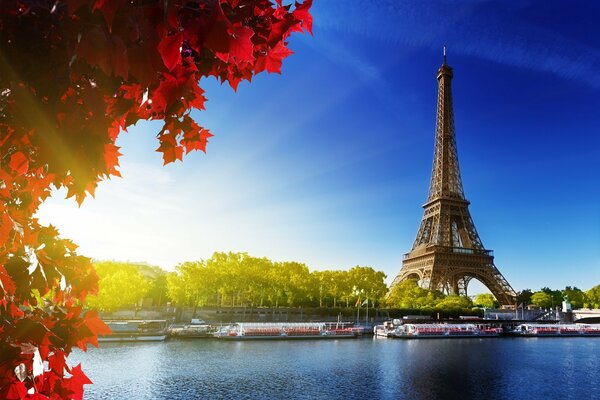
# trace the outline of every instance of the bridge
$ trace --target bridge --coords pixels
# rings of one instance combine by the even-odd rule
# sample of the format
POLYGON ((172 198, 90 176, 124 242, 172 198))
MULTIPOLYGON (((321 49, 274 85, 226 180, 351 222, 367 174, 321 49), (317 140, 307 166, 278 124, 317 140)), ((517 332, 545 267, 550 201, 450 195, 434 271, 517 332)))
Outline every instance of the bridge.
POLYGON ((574 321, 577 322, 577 321, 582 319, 593 318, 600 319, 600 309, 574 309, 573 312, 574 321))

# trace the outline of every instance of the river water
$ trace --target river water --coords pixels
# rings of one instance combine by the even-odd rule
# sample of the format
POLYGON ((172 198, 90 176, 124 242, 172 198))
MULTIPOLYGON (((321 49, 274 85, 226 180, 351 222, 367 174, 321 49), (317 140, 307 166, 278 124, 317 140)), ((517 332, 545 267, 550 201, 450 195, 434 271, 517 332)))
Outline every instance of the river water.
POLYGON ((363 338, 340 340, 265 341, 172 340, 154 343, 102 343, 100 348, 74 352, 68 360, 71 365, 82 362, 84 370, 95 384, 86 386, 85 399, 413 399, 418 400, 453 399, 590 399, 600 399, 600 338, 517 338, 400 340, 363 338))

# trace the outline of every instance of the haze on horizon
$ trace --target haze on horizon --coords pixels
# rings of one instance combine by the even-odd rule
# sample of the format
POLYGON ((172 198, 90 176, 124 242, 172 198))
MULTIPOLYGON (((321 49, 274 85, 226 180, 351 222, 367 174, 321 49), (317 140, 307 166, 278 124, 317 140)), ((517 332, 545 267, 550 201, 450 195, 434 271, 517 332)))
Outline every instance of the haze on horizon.
POLYGON ((442 60, 442 45, 448 44, 448 64, 454 68, 453 93, 458 151, 465 193, 471 202, 470 211, 485 247, 495 251, 495 264, 515 289, 574 286, 586 290, 600 283, 600 144, 598 107, 600 51, 600 6, 577 0, 568 6, 559 1, 487 2, 404 1, 348 1, 314 3, 315 35, 293 37, 291 47, 296 53, 284 62, 282 75, 262 75, 240 86, 236 93, 212 80, 201 82, 208 99, 206 111, 192 113, 197 122, 215 134, 204 153, 189 154, 183 162, 163 167, 155 136, 159 124, 145 123, 120 136, 122 178, 100 183, 94 199, 87 199, 80 208, 60 191, 44 204, 38 214, 42 222, 57 225, 62 235, 80 245, 80 254, 100 259, 143 261, 169 269, 179 262, 209 258, 214 251, 239 251, 280 261, 300 261, 315 269, 348 269, 358 264, 386 272, 389 283, 400 269, 402 257, 411 247, 422 216, 421 206, 427 195, 432 162, 437 88, 435 74, 442 60))

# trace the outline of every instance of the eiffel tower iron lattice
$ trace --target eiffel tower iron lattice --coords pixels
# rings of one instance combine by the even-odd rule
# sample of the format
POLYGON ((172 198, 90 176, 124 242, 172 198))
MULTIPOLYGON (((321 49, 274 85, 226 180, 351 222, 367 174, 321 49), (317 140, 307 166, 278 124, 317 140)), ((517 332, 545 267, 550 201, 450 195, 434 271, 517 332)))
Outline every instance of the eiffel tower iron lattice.
POLYGON ((444 50, 444 61, 437 74, 438 86, 437 114, 434 158, 428 198, 424 206, 424 213, 420 227, 410 252, 404 255, 401 269, 391 286, 408 279, 418 279, 421 286, 433 290, 440 290, 446 293, 466 295, 468 285, 471 279, 475 278, 485 285, 501 304, 510 305, 515 304, 516 293, 494 264, 493 251, 485 249, 480 239, 468 209, 469 202, 465 199, 458 161, 451 91, 452 69, 446 63, 445 47, 444 50))

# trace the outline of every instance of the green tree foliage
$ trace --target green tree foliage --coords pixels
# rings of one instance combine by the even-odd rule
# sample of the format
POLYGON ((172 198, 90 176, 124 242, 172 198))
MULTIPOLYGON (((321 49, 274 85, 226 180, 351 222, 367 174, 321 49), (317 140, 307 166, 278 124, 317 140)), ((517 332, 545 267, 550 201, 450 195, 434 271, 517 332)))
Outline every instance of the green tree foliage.
POLYGON ((345 297, 347 298, 351 292, 352 289, 347 278, 347 272, 345 271, 333 270, 329 271, 323 271, 326 275, 328 288, 327 293, 328 293, 328 297, 332 299, 332 303, 333 307, 337 307, 337 303, 341 298, 345 297))
POLYGON ((414 309, 431 310, 435 309, 442 310, 460 310, 472 308, 473 304, 470 298, 465 296, 453 295, 445 295, 438 291, 434 291, 423 288, 419 286, 418 281, 414 280, 406 280, 394 286, 390 292, 386 299, 386 306, 393 308, 414 309))
POLYGON ((364 300, 367 296, 373 305, 384 299, 387 289, 384 280, 386 275, 369 267, 354 267, 350 271, 332 270, 310 272, 306 265, 298 262, 273 262, 266 258, 253 257, 245 253, 230 253, 216 252, 209 260, 184 263, 177 266, 175 271, 167 276, 167 289, 169 297, 178 305, 191 306, 213 305, 228 306, 273 307, 286 306, 290 307, 301 306, 338 306, 341 300, 345 306, 352 306, 359 296, 364 300))
POLYGON ((475 297, 474 301, 474 305, 486 308, 496 308, 500 305, 499 304, 498 302, 492 294, 486 293, 488 294, 480 294, 475 297))
POLYGON ((376 271, 371 267, 354 266, 348 273, 348 279, 350 284, 352 284, 352 290, 357 300, 364 301, 364 299, 368 299, 372 304, 377 305, 380 299, 384 298, 384 297, 387 292, 387 287, 385 283, 386 275, 380 271, 376 271))
POLYGON ((585 302, 585 293, 576 287, 567 286, 563 292, 564 296, 568 297, 573 309, 577 309, 583 307, 585 302))
POLYGON ((561 305, 564 298, 564 292, 561 290, 554 290, 547 287, 544 287, 539 290, 550 295, 551 299, 551 303, 550 307, 559 306, 561 305))
POLYGON ((421 288, 416 280, 406 280, 394 286, 390 292, 386 300, 386 306, 394 308, 416 309, 425 308, 434 308, 444 297, 442 293, 435 291, 431 291, 427 289, 421 288))
POLYGON ((138 305, 140 301, 144 298, 151 286, 150 281, 142 275, 137 267, 128 263, 106 261, 94 263, 99 279, 99 290, 97 295, 87 297, 86 302, 86 306, 104 311, 113 311, 122 307, 138 305))
POLYGON ((531 303, 536 305, 542 308, 548 308, 552 307, 553 303, 553 299, 551 295, 548 293, 544 291, 540 291, 532 294, 531 299, 531 303))
POLYGON ((585 292, 584 305, 585 307, 590 308, 600 308, 600 285, 597 285, 585 292))
POLYGON ((205 304, 208 300, 212 293, 209 289, 214 285, 210 284, 215 280, 215 276, 208 269, 204 262, 186 262, 176 267, 176 272, 169 274, 166 279, 167 292, 170 298, 175 302, 182 305, 197 307, 205 304))
POLYGON ((473 305, 471 299, 465 296, 453 295, 448 295, 443 299, 436 304, 436 308, 440 309, 449 310, 455 310, 471 308, 473 305))
POLYGON ((327 292, 328 287, 327 280, 327 271, 316 271, 311 274, 311 280, 310 284, 311 288, 311 298, 318 300, 318 306, 323 307, 328 293, 327 292))
POLYGON ((144 295, 145 300, 150 300, 151 306, 161 306, 169 300, 167 290, 167 274, 161 267, 142 264, 132 264, 137 268, 141 275, 145 277, 149 282, 149 287, 148 292, 144 295))
POLYGON ((517 293, 517 303, 519 304, 528 305, 526 304, 531 304, 531 297, 533 293, 531 289, 525 289, 517 293))

